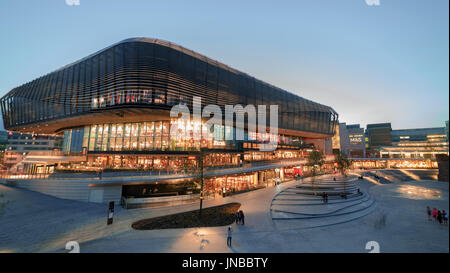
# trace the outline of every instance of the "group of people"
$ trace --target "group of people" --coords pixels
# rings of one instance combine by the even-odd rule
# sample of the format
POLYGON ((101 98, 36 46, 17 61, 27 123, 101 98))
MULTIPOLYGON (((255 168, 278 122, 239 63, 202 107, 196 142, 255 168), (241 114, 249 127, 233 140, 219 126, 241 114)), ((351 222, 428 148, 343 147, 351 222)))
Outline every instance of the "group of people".
MULTIPOLYGON (((240 212, 236 212, 235 216, 235 220, 236 224, 239 224, 244 225, 245 223, 244 218, 244 214, 242 210, 238 211, 240 212)), ((232 228, 230 227, 228 227, 227 234, 227 246, 231 247, 232 233, 232 228)))
POLYGON ((324 192, 322 194, 322 199, 324 203, 328 203, 328 193, 324 192))
POLYGON ((428 205, 427 208, 427 216, 429 221, 434 220, 432 221, 439 222, 439 224, 442 224, 447 225, 448 223, 448 215, 446 211, 444 210, 438 210, 435 208, 434 207, 432 211, 428 205))
POLYGON ((235 215, 235 220, 236 224, 240 224, 244 225, 245 224, 244 215, 243 211, 241 209, 238 213, 237 211, 235 215))

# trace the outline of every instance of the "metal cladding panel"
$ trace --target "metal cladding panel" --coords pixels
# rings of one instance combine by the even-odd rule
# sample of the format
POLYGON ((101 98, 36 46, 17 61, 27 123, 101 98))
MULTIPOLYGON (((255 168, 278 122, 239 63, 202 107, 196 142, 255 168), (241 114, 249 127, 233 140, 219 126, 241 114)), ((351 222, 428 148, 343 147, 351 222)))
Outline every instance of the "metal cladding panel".
POLYGON ((85 58, 25 84, 12 90, 1 99, 1 105, 5 128, 11 130, 23 127, 31 127, 37 124, 79 116, 111 109, 139 107, 162 109, 168 109, 175 104, 186 103, 191 108, 193 96, 201 96, 203 105, 216 104, 223 108, 225 105, 248 104, 279 105, 279 129, 303 131, 327 135, 333 135, 338 116, 332 108, 310 101, 269 84, 180 46, 161 40, 141 38, 135 38, 122 41, 85 58))

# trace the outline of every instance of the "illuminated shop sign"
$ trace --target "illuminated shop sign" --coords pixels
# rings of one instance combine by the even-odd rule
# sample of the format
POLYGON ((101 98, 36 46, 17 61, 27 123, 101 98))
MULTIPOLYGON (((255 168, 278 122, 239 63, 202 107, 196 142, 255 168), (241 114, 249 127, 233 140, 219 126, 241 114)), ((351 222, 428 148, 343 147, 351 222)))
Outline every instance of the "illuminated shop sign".
POLYGON ((216 146, 226 146, 226 145, 225 141, 214 140, 213 145, 216 146))
POLYGON ((363 135, 350 135, 349 138, 351 143, 354 144, 359 144, 363 142, 363 135))

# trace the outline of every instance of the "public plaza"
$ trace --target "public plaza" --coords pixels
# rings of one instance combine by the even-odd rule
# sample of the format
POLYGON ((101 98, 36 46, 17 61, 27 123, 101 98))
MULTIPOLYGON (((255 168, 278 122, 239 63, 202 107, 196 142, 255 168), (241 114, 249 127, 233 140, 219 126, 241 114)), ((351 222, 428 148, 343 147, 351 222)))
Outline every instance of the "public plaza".
POLYGON ((319 196, 314 196, 310 179, 288 181, 275 186, 204 202, 204 208, 232 202, 239 202, 246 216, 245 225, 231 224, 234 231, 232 248, 226 246, 226 226, 220 227, 155 230, 144 231, 131 229, 131 224, 138 220, 198 209, 198 202, 182 205, 132 209, 116 208, 113 225, 106 225, 106 206, 102 204, 65 200, 18 188, 0 185, 1 203, 0 220, 0 252, 67 252, 64 247, 68 241, 78 241, 81 252, 194 252, 198 253, 225 252, 245 253, 252 252, 287 252, 318 253, 341 252, 360 253, 369 252, 365 245, 370 241, 377 241, 381 252, 449 252, 449 237, 448 226, 428 221, 426 215, 426 206, 448 211, 448 183, 434 180, 436 170, 379 170, 378 174, 384 178, 378 180, 368 175, 361 181, 354 172, 346 179, 340 176, 326 175, 317 178, 314 187, 319 196), (344 200, 332 192, 342 190, 344 180, 348 198, 344 200), (324 205, 319 194, 326 190, 330 195, 328 203, 324 205), (335 188, 330 188, 331 183, 335 188))

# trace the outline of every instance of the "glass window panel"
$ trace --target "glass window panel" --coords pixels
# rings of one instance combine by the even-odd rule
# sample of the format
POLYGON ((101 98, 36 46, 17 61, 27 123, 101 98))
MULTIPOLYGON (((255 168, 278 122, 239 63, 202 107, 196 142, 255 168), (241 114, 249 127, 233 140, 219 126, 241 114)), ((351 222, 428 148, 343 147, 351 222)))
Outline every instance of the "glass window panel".
POLYGON ((167 137, 162 137, 161 143, 162 147, 163 150, 167 150, 169 146, 169 138, 167 137))
POLYGON ((137 137, 131 137, 130 148, 132 150, 138 150, 138 142, 137 137))
POLYGON ((154 150, 161 150, 161 137, 160 135, 156 135, 154 141, 154 150))
POLYGON ((139 123, 133 123, 131 126, 131 136, 133 137, 137 137, 138 135, 139 123))
POLYGON ((90 126, 86 126, 84 129, 83 143, 82 146, 84 148, 88 148, 89 140, 90 126))
POLYGON ((95 147, 95 143, 97 130, 97 125, 93 125, 92 124, 91 129, 89 144, 89 151, 94 151, 95 147))
POLYGON ((103 138, 108 137, 109 129, 109 124, 105 124, 103 127, 103 138))
POLYGON ((170 125, 168 121, 164 121, 163 123, 162 121, 162 134, 166 136, 168 136, 170 132, 170 125))
POLYGON ((104 124, 103 133, 103 138, 102 147, 102 151, 106 151, 108 148, 108 140, 109 126, 107 123, 105 126, 104 124))
POLYGON ((139 151, 145 150, 145 137, 139 137, 138 148, 139 151))
POLYGON ((224 132, 223 125, 221 125, 215 124, 214 127, 214 140, 221 141, 223 140, 224 136, 224 132))
POLYGON ((171 93, 167 93, 167 105, 174 105, 178 103, 178 95, 171 93))
POLYGON ((233 140, 233 127, 230 126, 226 126, 225 129, 225 139, 228 140, 233 140))
POLYGON ((150 103, 148 104, 152 103, 152 90, 148 89, 144 90, 143 89, 142 96, 142 102, 145 103, 150 103))
POLYGON ((147 136, 153 136, 154 134, 155 126, 155 122, 148 122, 147 125, 148 126, 147 130, 145 134, 147 136))
POLYGON ((153 137, 146 137, 146 141, 145 144, 146 142, 145 146, 146 150, 153 150, 153 137))
POLYGON ((132 124, 128 123, 126 124, 125 125, 125 130, 124 134, 125 138, 130 137, 131 135, 131 125, 132 124))
POLYGON ((122 151, 123 150, 130 150, 130 138, 124 138, 123 143, 122 151))
POLYGON ((155 122, 155 135, 160 136, 162 132, 162 122, 155 122))
POLYGON ((108 149, 108 138, 103 138, 102 147, 101 151, 102 150, 103 151, 107 151, 108 149))
POLYGON ((157 104, 164 104, 165 102, 165 92, 162 90, 155 90, 154 95, 154 103, 157 104))
POLYGON ((103 129, 103 125, 99 125, 98 128, 96 140, 96 144, 95 148, 96 152, 97 150, 101 150, 103 129))
POLYGON ((116 137, 120 137, 119 138, 123 137, 123 129, 124 131, 123 127, 124 128, 123 124, 117 124, 117 126, 116 137))
POLYGON ((111 131, 110 136, 111 138, 115 138, 116 136, 116 130, 117 126, 116 124, 112 124, 111 127, 111 131))
POLYGON ((123 145, 122 146, 123 142, 123 139, 121 138, 116 138, 115 141, 115 149, 113 150, 118 151, 122 151, 123 145))
POLYGON ((109 140, 110 144, 109 149, 110 150, 114 151, 116 146, 115 140, 117 139, 113 137, 112 136, 109 140))
POLYGON ((140 136, 145 136, 148 129, 148 122, 145 122, 141 124, 140 132, 140 136))

